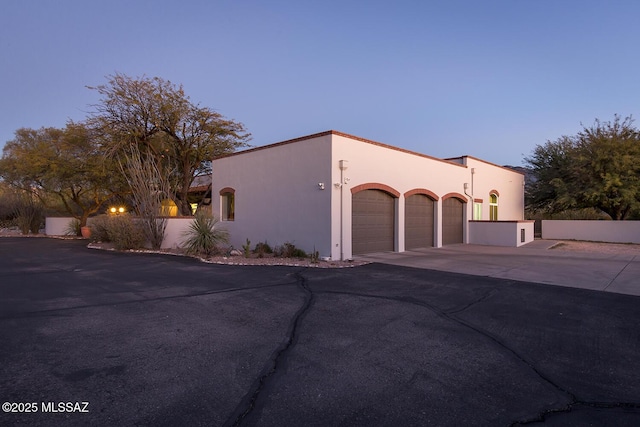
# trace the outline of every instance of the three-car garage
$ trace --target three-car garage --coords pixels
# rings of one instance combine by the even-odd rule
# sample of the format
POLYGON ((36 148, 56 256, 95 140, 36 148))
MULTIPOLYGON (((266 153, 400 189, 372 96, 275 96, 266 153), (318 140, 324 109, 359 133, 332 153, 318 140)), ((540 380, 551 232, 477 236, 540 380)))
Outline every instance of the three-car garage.
MULTIPOLYGON (((379 252, 394 251, 396 230, 398 222, 396 218, 397 211, 396 204, 400 194, 388 187, 380 185, 376 188, 368 188, 364 186, 354 189, 352 196, 352 251, 353 255, 379 252)), ((404 226, 403 230, 405 250, 410 250, 435 246, 436 214, 438 197, 426 190, 408 192, 404 198, 404 226)), ((463 243, 464 229, 464 211, 465 203, 459 195, 446 195, 442 201, 442 244, 463 243)))

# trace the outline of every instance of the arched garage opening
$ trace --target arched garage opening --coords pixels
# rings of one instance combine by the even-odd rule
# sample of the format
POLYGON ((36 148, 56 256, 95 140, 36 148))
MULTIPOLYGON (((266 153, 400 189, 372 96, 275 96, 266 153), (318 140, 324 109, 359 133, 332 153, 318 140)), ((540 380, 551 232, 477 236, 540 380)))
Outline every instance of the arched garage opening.
POLYGON ((421 189, 417 189, 405 193, 405 249, 408 250, 434 246, 434 208, 435 202, 438 198, 435 194, 427 190, 421 189))
POLYGON ((352 188, 352 254, 359 254, 389 251, 394 251, 395 235, 395 199, 399 196, 398 192, 387 186, 380 184, 366 184, 352 188))
POLYGON ((456 193, 452 193, 447 195, 443 196, 442 209, 442 244, 446 245, 459 243, 463 243, 464 215, 465 200, 464 196, 456 193))

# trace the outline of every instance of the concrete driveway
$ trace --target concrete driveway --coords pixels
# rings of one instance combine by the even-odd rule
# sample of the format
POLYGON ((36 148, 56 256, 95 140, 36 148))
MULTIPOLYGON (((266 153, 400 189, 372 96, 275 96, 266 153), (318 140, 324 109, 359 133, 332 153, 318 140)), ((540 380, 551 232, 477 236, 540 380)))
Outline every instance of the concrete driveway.
POLYGON ((0 398, 3 406, 0 425, 304 426, 459 425, 501 426, 544 423, 550 425, 640 425, 640 298, 628 295, 381 264, 345 269, 316 269, 209 265, 183 257, 105 252, 86 249, 83 242, 47 239, 1 238, 0 243, 0 398))
POLYGON ((442 248, 429 248, 399 253, 380 253, 357 257, 357 259, 394 265, 453 272, 482 276, 524 281, 626 294, 640 296, 640 256, 628 254, 569 252, 550 249, 559 242, 547 240, 537 240, 519 248, 460 244, 446 246, 442 248))

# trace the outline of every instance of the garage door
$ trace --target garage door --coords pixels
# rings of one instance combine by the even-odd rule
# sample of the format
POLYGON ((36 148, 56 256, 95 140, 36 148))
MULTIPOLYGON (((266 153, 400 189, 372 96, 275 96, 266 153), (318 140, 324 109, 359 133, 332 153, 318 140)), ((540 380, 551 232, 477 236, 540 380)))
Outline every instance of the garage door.
POLYGON ((352 250, 353 254, 359 254, 394 250, 394 225, 395 207, 394 198, 389 194, 379 190, 365 190, 354 194, 352 197, 352 250))
POLYGON ((463 214, 464 204, 459 199, 453 198, 448 198, 443 201, 443 245, 459 243, 463 243, 463 214))
POLYGON ((409 196, 405 200, 405 249, 411 249, 429 247, 433 246, 434 212, 434 201, 430 198, 422 194, 417 194, 409 196))

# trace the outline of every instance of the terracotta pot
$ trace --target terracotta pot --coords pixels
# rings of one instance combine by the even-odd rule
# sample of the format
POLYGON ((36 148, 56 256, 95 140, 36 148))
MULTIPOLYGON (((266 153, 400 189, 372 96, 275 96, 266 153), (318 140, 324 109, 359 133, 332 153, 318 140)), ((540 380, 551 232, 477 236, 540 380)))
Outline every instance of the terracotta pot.
POLYGON ((81 227, 81 233, 82 237, 86 239, 90 238, 91 234, 91 230, 90 227, 86 226, 82 226, 84 227, 81 227))

